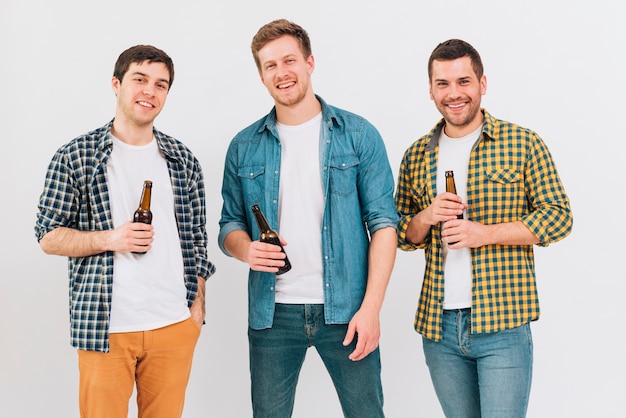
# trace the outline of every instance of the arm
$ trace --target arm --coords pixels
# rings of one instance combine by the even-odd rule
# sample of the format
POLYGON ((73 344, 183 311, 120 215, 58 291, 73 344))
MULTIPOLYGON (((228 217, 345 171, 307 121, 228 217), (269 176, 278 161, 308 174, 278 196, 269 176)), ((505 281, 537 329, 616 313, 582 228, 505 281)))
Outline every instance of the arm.
POLYGON ((357 361, 366 357, 378 346, 380 337, 380 321, 379 316, 385 293, 391 274, 395 260, 397 243, 396 229, 390 226, 377 230, 372 237, 369 250, 369 258, 368 279, 365 296, 360 308, 349 323, 347 332, 343 344, 347 345, 351 343, 355 335, 358 334, 358 340, 356 348, 348 357, 352 360, 357 361))
POLYGON ((150 249, 153 238, 153 226, 141 223, 128 222, 113 230, 99 231, 82 231, 66 227, 58 227, 45 234, 39 241, 41 248, 45 253, 72 257, 85 257, 108 251, 125 252, 142 252, 150 249))
POLYGON ((456 244, 449 244, 450 249, 466 248, 464 247, 475 248, 488 245, 534 245, 540 242, 538 238, 520 221, 488 225, 484 225, 479 223, 466 220, 452 220, 454 221, 445 222, 442 227, 442 241, 446 243, 454 242, 456 244))
POLYGON ((476 222, 460 220, 454 220, 444 223, 442 227, 442 241, 447 242, 459 242, 449 247, 454 249, 464 247, 475 248, 487 245, 540 245, 545 246, 552 242, 556 242, 569 234, 572 226, 572 219, 569 201, 559 177, 550 153, 542 140, 534 133, 530 132, 532 141, 527 161, 524 167, 524 194, 519 198, 528 201, 528 211, 517 220, 507 221, 486 225, 476 222))

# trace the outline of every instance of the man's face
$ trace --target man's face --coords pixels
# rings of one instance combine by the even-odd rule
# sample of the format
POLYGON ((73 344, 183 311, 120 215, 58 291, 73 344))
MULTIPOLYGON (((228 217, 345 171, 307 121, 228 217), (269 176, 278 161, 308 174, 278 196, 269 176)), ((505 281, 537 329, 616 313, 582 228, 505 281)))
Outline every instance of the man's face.
POLYGON ((435 60, 432 64, 432 75, 429 89, 431 98, 446 121, 446 134, 451 137, 461 137, 472 132, 479 127, 482 122, 483 117, 480 111, 481 98, 486 92, 486 78, 484 74, 479 81, 474 71, 469 56, 452 60, 435 60))
POLYGON ((303 101, 309 92, 312 94, 310 83, 310 77, 314 68, 314 56, 304 57, 297 39, 289 35, 285 35, 266 44, 258 53, 261 80, 277 105, 287 106, 293 106, 303 101))
POLYGON ((164 106, 169 89, 169 71, 164 63, 150 63, 145 61, 141 63, 131 63, 121 81, 114 77, 112 81, 112 86, 117 98, 117 104, 116 119, 123 118, 125 122, 134 124, 138 126, 144 126, 152 123, 164 106))

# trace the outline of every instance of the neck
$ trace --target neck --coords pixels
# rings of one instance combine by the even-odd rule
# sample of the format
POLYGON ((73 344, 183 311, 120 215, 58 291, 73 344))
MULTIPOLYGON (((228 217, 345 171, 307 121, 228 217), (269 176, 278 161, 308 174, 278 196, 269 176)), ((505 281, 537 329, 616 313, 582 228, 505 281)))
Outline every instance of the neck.
POLYGON ((480 117, 476 118, 471 122, 465 125, 460 126, 456 126, 451 124, 447 122, 444 126, 444 131, 447 136, 451 138, 461 138, 473 132, 477 129, 483 124, 484 118, 481 112, 480 117))
POLYGON ((126 123, 122 120, 116 118, 111 128, 111 133, 118 139, 127 144, 136 146, 145 145, 151 142, 153 137, 153 127, 152 123, 143 125, 138 125, 130 123, 126 123))
POLYGON ((277 122, 286 125, 298 125, 308 121, 321 112, 321 105, 313 93, 310 94, 306 96, 305 99, 294 105, 287 106, 276 103, 276 114, 277 122))

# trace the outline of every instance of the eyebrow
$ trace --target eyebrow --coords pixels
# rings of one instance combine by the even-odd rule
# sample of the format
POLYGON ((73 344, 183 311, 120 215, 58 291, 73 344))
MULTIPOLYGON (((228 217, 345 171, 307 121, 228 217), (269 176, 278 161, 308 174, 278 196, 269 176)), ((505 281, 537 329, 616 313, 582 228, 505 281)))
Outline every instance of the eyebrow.
MULTIPOLYGON (((464 76, 457 78, 455 80, 451 80, 454 81, 458 81, 471 79, 472 77, 468 75, 469 76, 464 76)), ((449 80, 445 78, 434 78, 433 81, 438 82, 442 82, 440 81, 446 82, 450 82, 450 80, 449 80)))
MULTIPOLYGON (((145 73, 138 71, 136 71, 132 73, 131 76, 134 75, 138 75, 142 76, 146 78, 151 78, 146 74, 145 73)), ((157 79, 157 81, 162 82, 163 82, 169 85, 169 80, 167 79, 157 79)))

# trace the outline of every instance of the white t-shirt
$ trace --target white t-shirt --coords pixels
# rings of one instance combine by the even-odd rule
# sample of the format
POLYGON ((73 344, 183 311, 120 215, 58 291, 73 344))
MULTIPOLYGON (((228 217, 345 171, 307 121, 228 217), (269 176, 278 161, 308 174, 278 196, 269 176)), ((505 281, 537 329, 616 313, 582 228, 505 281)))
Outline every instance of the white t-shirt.
POLYGON ((279 233, 288 243, 285 249, 293 268, 288 272, 277 276, 276 289, 276 302, 291 304, 324 303, 321 229, 324 207, 324 200, 320 170, 319 141, 322 117, 322 113, 300 125, 292 126, 277 124, 281 145, 281 165, 279 199, 279 233))
MULTIPOLYGON (((474 145, 482 130, 482 124, 479 129, 462 138, 450 138, 442 132, 439 142, 439 151, 437 167, 437 191, 442 193, 446 191, 445 182, 445 171, 453 170, 457 194, 462 198, 463 202, 467 202, 467 180, 469 160, 469 156, 474 145)), ((472 278, 471 273, 471 256, 469 248, 450 250, 447 244, 443 244, 444 270, 444 309, 461 309, 471 307, 472 278)))
POLYGON ((174 210, 174 197, 166 161, 160 152, 155 138, 145 146, 132 146, 113 137, 113 148, 107 163, 107 183, 114 228, 133 220, 133 215, 139 204, 144 181, 153 180, 151 210, 153 214, 154 238, 151 249, 145 254, 114 252, 114 266, 110 332, 131 332, 155 329, 187 319, 190 315, 187 303, 182 254, 174 210))

